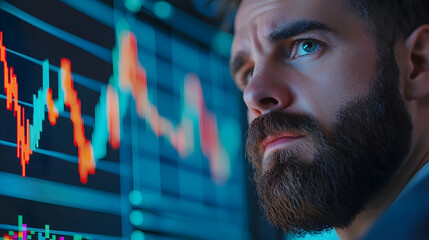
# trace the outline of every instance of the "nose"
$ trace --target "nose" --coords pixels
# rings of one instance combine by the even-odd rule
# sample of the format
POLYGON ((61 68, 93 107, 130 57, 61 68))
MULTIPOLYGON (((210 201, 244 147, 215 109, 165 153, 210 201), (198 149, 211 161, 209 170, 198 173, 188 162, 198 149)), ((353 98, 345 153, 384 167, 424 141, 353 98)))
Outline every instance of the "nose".
POLYGON ((251 115, 255 117, 277 110, 281 110, 287 108, 292 103, 292 95, 286 79, 285 73, 282 69, 278 69, 274 66, 271 67, 267 66, 262 69, 257 69, 255 68, 253 76, 244 90, 243 97, 251 115))

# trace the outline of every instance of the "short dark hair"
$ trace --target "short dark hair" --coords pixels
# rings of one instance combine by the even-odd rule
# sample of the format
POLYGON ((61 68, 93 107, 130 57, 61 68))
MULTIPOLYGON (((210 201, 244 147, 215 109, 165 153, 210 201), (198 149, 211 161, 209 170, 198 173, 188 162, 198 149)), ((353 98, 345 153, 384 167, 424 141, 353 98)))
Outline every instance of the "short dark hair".
MULTIPOLYGON (((374 37, 377 42, 382 42, 391 46, 397 41, 403 39, 411 34, 415 29, 424 24, 429 24, 429 0, 342 0, 362 18, 369 34, 374 37)), ((231 0, 231 3, 238 7, 242 0, 231 0)))
POLYGON ((416 29, 421 25, 429 23, 429 0, 345 0, 346 4, 352 8, 363 20, 367 30, 376 40, 392 46, 394 43, 407 37, 416 29))

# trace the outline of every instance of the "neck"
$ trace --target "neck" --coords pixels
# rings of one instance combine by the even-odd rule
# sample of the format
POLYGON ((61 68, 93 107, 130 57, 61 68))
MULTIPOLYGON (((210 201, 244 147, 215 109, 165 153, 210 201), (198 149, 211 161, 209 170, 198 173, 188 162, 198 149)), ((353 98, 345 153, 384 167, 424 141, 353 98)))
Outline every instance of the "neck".
POLYGON ((336 231, 341 240, 350 240, 359 239, 364 236, 375 222, 390 206, 402 191, 406 185, 410 180, 429 160, 429 151, 423 151, 415 154, 410 154, 406 159, 406 160, 399 170, 392 179, 392 180, 386 187, 377 197, 367 204, 364 211, 360 213, 349 227, 341 229, 337 228, 336 231))

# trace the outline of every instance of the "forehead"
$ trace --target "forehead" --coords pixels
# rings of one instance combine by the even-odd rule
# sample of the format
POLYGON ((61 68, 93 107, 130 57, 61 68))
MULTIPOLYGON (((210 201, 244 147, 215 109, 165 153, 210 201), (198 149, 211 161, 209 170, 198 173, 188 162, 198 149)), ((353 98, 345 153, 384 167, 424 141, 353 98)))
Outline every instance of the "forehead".
POLYGON ((241 49, 238 48, 250 48, 250 42, 259 39, 263 39, 274 30, 288 23, 303 20, 314 20, 325 24, 337 31, 346 33, 352 31, 357 28, 361 29, 363 26, 361 19, 350 9, 342 2, 346 0, 244 0, 241 4, 235 20, 235 34, 233 46, 233 53, 241 49))

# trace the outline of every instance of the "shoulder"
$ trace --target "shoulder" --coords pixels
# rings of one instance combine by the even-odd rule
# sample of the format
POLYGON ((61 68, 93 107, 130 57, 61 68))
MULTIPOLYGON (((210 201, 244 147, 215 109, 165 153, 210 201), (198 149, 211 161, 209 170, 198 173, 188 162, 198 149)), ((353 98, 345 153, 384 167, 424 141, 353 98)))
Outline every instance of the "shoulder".
POLYGON ((426 239, 429 235, 429 175, 426 175, 423 179, 405 192, 400 194, 399 196, 385 213, 374 225, 364 239, 366 240, 375 239, 426 239))

